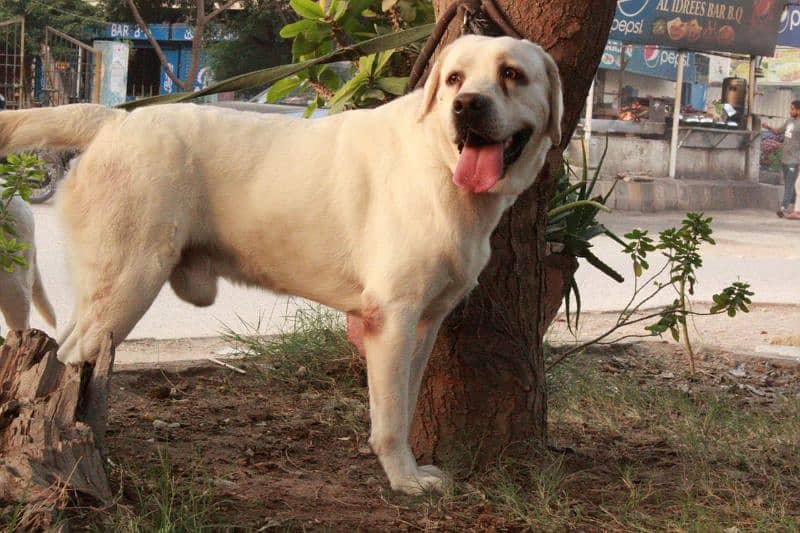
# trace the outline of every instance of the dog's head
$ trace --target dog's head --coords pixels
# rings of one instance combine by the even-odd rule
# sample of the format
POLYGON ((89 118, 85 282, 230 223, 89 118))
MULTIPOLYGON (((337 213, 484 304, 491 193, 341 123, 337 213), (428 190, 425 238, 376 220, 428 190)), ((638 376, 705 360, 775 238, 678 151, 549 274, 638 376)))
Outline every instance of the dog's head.
POLYGON ((549 148, 560 143, 563 108, 561 85, 557 66, 551 56, 533 42, 505 37, 464 36, 444 49, 431 71, 423 92, 421 119, 437 129, 437 137, 446 139, 442 144, 445 160, 452 171, 455 184, 472 193, 519 194, 534 182, 549 148))

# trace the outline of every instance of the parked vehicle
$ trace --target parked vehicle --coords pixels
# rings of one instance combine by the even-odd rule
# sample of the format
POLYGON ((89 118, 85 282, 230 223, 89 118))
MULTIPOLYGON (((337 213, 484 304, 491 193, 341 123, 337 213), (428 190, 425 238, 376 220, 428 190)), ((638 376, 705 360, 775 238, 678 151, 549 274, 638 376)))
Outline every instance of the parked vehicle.
POLYGON ((70 161, 77 156, 77 151, 69 151, 61 152, 50 150, 42 150, 36 153, 40 159, 44 161, 45 177, 41 182, 37 182, 33 188, 33 192, 29 200, 31 203, 38 204, 43 203, 50 199, 55 193, 59 182, 64 178, 69 168, 70 161))

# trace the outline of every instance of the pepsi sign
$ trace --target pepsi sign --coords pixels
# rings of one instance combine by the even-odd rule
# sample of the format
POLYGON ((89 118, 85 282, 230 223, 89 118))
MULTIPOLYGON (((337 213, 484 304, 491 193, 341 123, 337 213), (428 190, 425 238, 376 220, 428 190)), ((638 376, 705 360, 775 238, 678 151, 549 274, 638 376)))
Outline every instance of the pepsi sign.
POLYGON ((778 46, 796 47, 800 47, 800 6, 787 6, 782 15, 780 20, 777 41, 778 46))
MULTIPOLYGON (((626 62, 625 71, 646 76, 674 81, 677 79, 677 68, 679 52, 671 49, 650 45, 641 46, 633 45, 624 45, 626 62)), ((611 70, 620 70, 623 45, 617 41, 608 41, 599 68, 611 70)), ((695 54, 687 53, 684 69, 684 79, 687 83, 696 81, 695 54)))

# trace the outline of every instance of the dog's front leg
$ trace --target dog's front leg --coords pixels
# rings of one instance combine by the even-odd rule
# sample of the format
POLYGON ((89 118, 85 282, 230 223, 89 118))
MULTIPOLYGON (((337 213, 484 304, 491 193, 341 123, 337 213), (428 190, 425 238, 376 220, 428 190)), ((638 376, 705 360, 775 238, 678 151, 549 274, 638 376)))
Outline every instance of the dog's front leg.
POLYGON ((429 359, 440 327, 445 315, 433 319, 424 319, 420 321, 417 327, 417 344, 413 354, 411 365, 409 381, 409 401, 408 422, 410 428, 413 421, 416 409, 418 397, 425 369, 429 359))
POLYGON ((364 342, 366 353, 372 428, 371 429, 370 445, 378 457, 389 479, 392 489, 415 495, 428 490, 441 490, 444 480, 437 468, 418 468, 408 441, 410 413, 409 394, 411 360, 416 338, 416 327, 420 315, 411 307, 388 306, 377 308, 378 312, 372 313, 371 326, 365 329, 364 342))

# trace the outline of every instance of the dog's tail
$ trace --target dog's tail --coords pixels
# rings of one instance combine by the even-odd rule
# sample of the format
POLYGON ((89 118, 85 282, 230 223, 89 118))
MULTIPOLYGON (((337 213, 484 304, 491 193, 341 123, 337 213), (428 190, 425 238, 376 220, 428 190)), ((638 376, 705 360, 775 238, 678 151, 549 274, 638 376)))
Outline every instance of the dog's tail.
POLYGON ((127 113, 122 110, 112 109, 96 104, 74 104, 47 108, 37 108, 24 110, 0 111, 0 152, 2 156, 21 151, 42 148, 48 148, 64 150, 71 149, 85 149, 105 124, 115 120, 121 120, 127 113))
POLYGON ((38 263, 34 258, 32 266, 34 277, 32 289, 32 300, 42 318, 55 330, 56 326, 56 319, 55 312, 48 298, 43 285, 39 268, 38 263))

